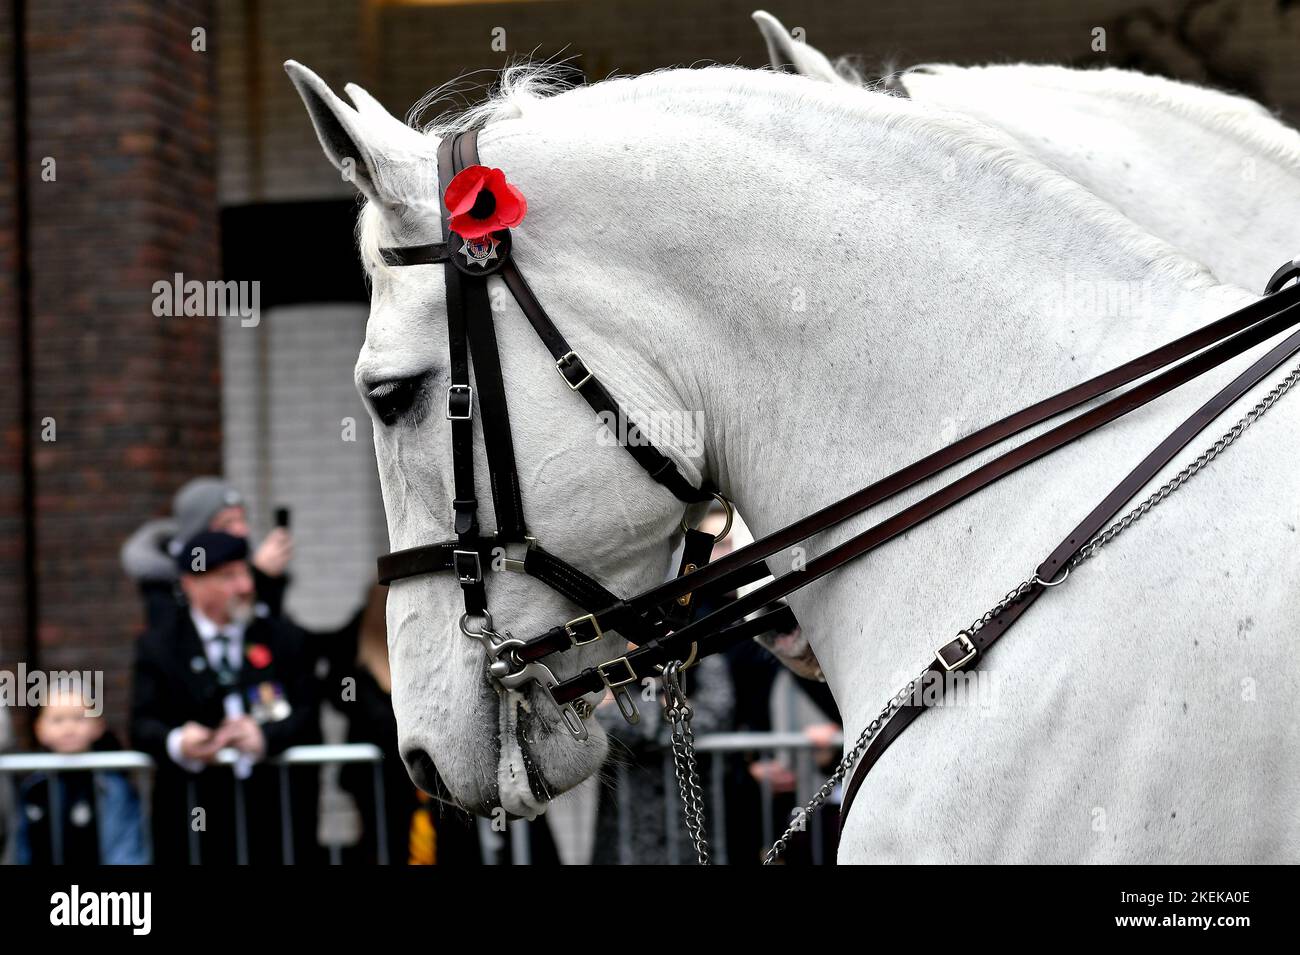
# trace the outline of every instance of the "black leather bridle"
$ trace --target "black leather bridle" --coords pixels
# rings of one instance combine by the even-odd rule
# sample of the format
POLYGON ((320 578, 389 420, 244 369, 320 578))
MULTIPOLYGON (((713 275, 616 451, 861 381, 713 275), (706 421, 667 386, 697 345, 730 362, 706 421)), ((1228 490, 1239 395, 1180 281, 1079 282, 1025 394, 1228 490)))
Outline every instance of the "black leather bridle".
MULTIPOLYGON (((555 361, 556 369, 568 388, 582 396, 605 422, 625 422, 627 434, 637 432, 618 404, 565 339, 531 291, 511 257, 512 239, 509 230, 496 231, 486 241, 468 242, 450 230, 449 210, 442 204, 442 243, 379 250, 388 266, 443 264, 447 304, 451 378, 445 415, 451 421, 455 539, 395 552, 378 559, 378 576, 381 584, 433 572, 454 571, 463 591, 465 606, 462 629, 485 644, 496 676, 509 688, 521 686, 520 671, 548 688, 557 683, 533 645, 527 658, 513 656, 523 642, 495 633, 487 606, 483 567, 510 544, 526 544, 523 558, 501 560, 503 569, 529 573, 588 612, 555 630, 549 645, 555 652, 600 641, 605 631, 596 613, 622 601, 596 580, 546 549, 527 532, 488 290, 488 276, 499 274, 555 361), (475 396, 484 434, 497 532, 484 536, 478 521, 473 472, 473 445, 475 396), (469 630, 467 616, 484 618, 483 629, 469 630), (478 394, 474 395, 469 375, 471 353, 478 394)), ((621 442, 648 474, 688 505, 717 499, 727 507, 729 529, 731 506, 708 480, 698 489, 687 482, 674 463, 647 440, 621 442)), ((684 593, 646 608, 647 612, 619 621, 620 633, 640 643, 653 642, 686 623, 699 599, 684 593)), ((443 139, 438 152, 440 196, 457 173, 478 162, 475 130, 443 139)), ((797 625, 788 607, 778 607, 758 618, 728 629, 727 638, 733 642, 772 629, 790 631, 797 625)), ((680 573, 688 573, 708 562, 714 536, 687 527, 683 521, 684 542, 680 573)), ((586 739, 581 713, 568 700, 559 705, 566 724, 576 738, 586 739)), ((628 682, 613 684, 625 717, 636 720, 636 708, 623 688, 628 682)), ((768 575, 764 564, 748 580, 768 575)))
MULTIPOLYGON (((378 560, 382 584, 431 572, 455 571, 465 596, 462 630, 486 646, 491 676, 510 689, 537 681, 555 701, 571 734, 585 740, 584 715, 574 706, 584 694, 612 689, 626 718, 635 719, 635 707, 624 689, 678 661, 693 661, 768 630, 783 632, 796 626, 791 611, 775 602, 914 527, 1014 471, 1140 407, 1300 323, 1300 285, 1283 287, 1300 275, 1300 264, 1289 262, 1276 272, 1261 300, 1123 364, 977 430, 854 493, 710 563, 711 535, 687 528, 682 565, 676 578, 622 600, 588 575, 543 549, 526 531, 487 287, 488 275, 499 275, 555 359, 557 371, 596 410, 623 419, 618 405, 565 340, 528 287, 512 259, 510 231, 493 232, 490 242, 471 245, 452 232, 444 205, 441 243, 380 250, 389 266, 444 265, 452 372, 445 415, 452 421, 455 539, 392 553, 378 560), (715 596, 771 575, 765 561, 992 446, 1126 385, 1134 386, 1027 441, 783 575, 701 617, 692 617, 703 595, 715 596), (526 543, 524 558, 504 561, 504 568, 534 575, 588 612, 527 640, 495 632, 486 606, 483 565, 497 547, 526 543), (472 471, 474 395, 468 377, 472 351, 497 527, 494 535, 480 535, 472 471), (542 661, 549 656, 598 641, 615 629, 638 648, 560 682, 542 661), (466 619, 483 617, 482 630, 468 629, 466 619)), ((937 650, 930 671, 948 673, 976 668, 989 648, 1048 587, 1055 586, 1082 549, 1173 456, 1231 404, 1300 349, 1300 332, 1294 332, 1222 389, 1143 460, 1039 565, 1030 585, 1007 610, 977 633, 964 631, 937 650)), ((625 447, 654 478, 687 504, 724 498, 711 483, 693 488, 668 458, 648 444, 625 443, 625 447)), ((922 709, 904 707, 888 722, 858 763, 845 798, 843 814, 867 770, 922 709)), ((438 155, 441 193, 456 173, 477 162, 476 131, 445 138, 438 155)))

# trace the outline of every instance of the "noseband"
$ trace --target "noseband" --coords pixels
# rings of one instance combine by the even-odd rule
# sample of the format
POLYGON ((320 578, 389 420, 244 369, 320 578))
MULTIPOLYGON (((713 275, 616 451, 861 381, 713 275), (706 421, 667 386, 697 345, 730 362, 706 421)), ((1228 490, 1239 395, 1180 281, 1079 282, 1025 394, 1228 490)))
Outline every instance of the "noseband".
MULTIPOLYGON (((461 629, 486 647, 491 677, 508 690, 536 682, 550 695, 573 737, 586 740, 584 694, 612 690, 625 717, 637 719, 627 686, 662 673, 672 685, 679 667, 768 630, 788 631, 796 625, 790 609, 775 602, 865 554, 1006 476, 1168 392, 1300 323, 1300 285, 1282 287, 1300 275, 1300 264, 1287 262, 1270 281, 1265 298, 1102 374, 1028 406, 726 556, 710 563, 711 536, 686 527, 683 558, 676 578, 622 600, 591 577, 544 549, 526 530, 488 292, 488 276, 499 275, 550 352, 568 389, 581 395, 608 422, 625 420, 618 405, 560 333, 527 285, 513 260, 509 229, 470 242, 451 231, 444 203, 441 243, 380 250, 387 266, 444 265, 451 366, 446 415, 452 424, 455 539, 389 554, 378 561, 381 584, 432 572, 455 572, 465 597, 461 629), (714 597, 771 575, 765 559, 801 543, 1003 441, 1126 385, 1134 386, 1006 452, 793 570, 695 620, 703 596, 714 597), (528 640, 496 632, 486 604, 483 565, 505 553, 508 545, 524 545, 523 557, 501 558, 500 568, 533 575, 587 612, 528 640), (638 648, 560 681, 542 660, 596 642, 615 629, 638 648), (485 441, 497 531, 487 537, 479 532, 472 463, 475 397, 485 441), (468 380, 472 352, 478 395, 468 380), (481 629, 469 627, 470 618, 483 618, 481 629)), ((1193 437, 1300 348, 1297 331, 1262 356, 1185 421, 1118 484, 996 609, 937 650, 925 673, 944 674, 974 669, 990 648, 1041 594, 1065 581, 1071 567, 1086 559, 1106 525, 1193 437)), ((828 787, 856 767, 846 791, 842 819, 862 779, 884 750, 924 708, 894 700, 847 754, 828 787)), ((689 484, 670 460, 650 444, 623 443, 648 474, 688 505, 718 498, 731 514, 729 503, 708 480, 698 489, 689 484)), ((457 172, 477 163, 476 131, 444 139, 438 152, 441 194, 457 172)))

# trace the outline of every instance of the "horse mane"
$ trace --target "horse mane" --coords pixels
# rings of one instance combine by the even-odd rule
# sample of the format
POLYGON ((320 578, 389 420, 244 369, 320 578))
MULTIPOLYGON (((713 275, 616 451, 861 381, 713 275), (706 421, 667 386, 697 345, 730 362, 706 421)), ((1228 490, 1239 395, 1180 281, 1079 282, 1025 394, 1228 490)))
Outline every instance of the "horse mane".
POLYGON ((1292 171, 1300 172, 1300 135, 1278 120, 1267 108, 1248 97, 1151 74, 1115 68, 1086 69, 1024 63, 1016 64, 964 67, 952 64, 925 64, 912 68, 935 71, 954 70, 970 73, 1020 69, 1033 70, 1033 85, 1063 92, 1084 92, 1170 113, 1246 145, 1264 159, 1276 162, 1292 171))
MULTIPOLYGON (((593 84, 575 85, 564 80, 553 65, 526 63, 505 68, 496 89, 483 101, 459 112, 444 113, 419 128, 425 135, 436 138, 513 119, 533 119, 611 105, 652 105, 674 95, 673 111, 698 115, 709 110, 722 122, 732 121, 736 112, 731 106, 736 97, 773 99, 782 111, 820 110, 837 129, 851 130, 855 124, 874 123, 919 137, 928 137, 947 150, 955 161, 1063 204, 1070 215, 1111 237, 1113 245, 1136 261, 1146 263, 1167 277, 1203 287, 1215 283, 1210 271, 1143 229, 1069 177, 1027 155, 1009 135, 956 113, 921 108, 910 100, 779 72, 718 65, 690 69, 668 68, 637 76, 608 78, 593 84)), ((357 241, 368 275, 382 263, 378 254, 380 215, 368 202, 358 217, 357 241)), ((459 82, 455 80, 424 95, 410 113, 415 121, 459 82)))

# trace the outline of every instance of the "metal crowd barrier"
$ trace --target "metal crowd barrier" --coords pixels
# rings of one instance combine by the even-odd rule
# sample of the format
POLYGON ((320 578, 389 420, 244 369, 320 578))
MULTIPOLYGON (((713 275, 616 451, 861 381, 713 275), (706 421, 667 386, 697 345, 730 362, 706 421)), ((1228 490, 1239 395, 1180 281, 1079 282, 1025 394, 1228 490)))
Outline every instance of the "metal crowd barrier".
MULTIPOLYGON (((359 743, 291 747, 265 764, 278 767, 280 775, 280 804, 283 858, 286 864, 293 864, 294 858, 291 818, 289 770, 291 766, 360 763, 372 763, 376 813, 375 826, 379 864, 388 864, 381 749, 373 745, 359 743)), ((89 770, 96 778, 100 772, 133 772, 138 779, 155 768, 154 760, 145 753, 133 751, 103 753, 61 754, 40 753, 0 755, 0 777, 8 776, 12 787, 14 812, 20 811, 18 774, 37 772, 56 773, 89 770)), ((60 786, 50 786, 50 852, 55 865, 63 862, 64 836, 60 786)), ((237 861, 242 865, 248 861, 247 820, 243 781, 235 776, 236 838, 237 861)), ((137 785, 144 815, 143 832, 147 854, 151 859, 148 788, 137 785)), ((218 752, 217 764, 233 768, 240 754, 232 748, 218 752)), ((334 841, 327 846, 331 864, 340 864, 342 845, 334 841)), ((198 833, 190 832, 190 862, 196 862, 198 833)), ((193 779, 189 783, 189 804, 192 809, 197 802, 193 779)), ((99 788, 95 787, 97 802, 99 788)))
MULTIPOLYGON (((775 759, 778 754, 788 754, 794 761, 796 805, 804 807, 824 781, 824 774, 818 771, 812 754, 823 745, 800 732, 737 732, 700 735, 695 741, 702 784, 708 801, 707 824, 713 862, 728 864, 727 840, 726 757, 744 753, 754 754, 761 759, 775 759)), ((695 861, 683 826, 679 794, 671 751, 666 749, 659 754, 665 797, 663 805, 667 860, 672 865, 695 861)), ((484 864, 530 864, 529 827, 543 822, 516 821, 509 824, 508 838, 492 831, 489 820, 478 819, 484 864)), ((628 799, 628 766, 620 761, 613 765, 617 819, 619 864, 636 864, 628 799)), ((777 831, 774 816, 775 793, 767 777, 758 781, 763 846, 770 846, 788 823, 787 819, 777 831)), ((812 863, 825 864, 822 817, 815 815, 806 821, 812 863)), ((826 741, 833 748, 843 748, 843 735, 837 732, 826 741)))
MULTIPOLYGON (((749 752, 763 759, 771 759, 786 753, 794 759, 796 805, 804 805, 822 782, 812 756, 819 745, 800 732, 706 734, 695 739, 702 781, 709 802, 708 823, 715 862, 727 864, 726 830, 728 805, 725 796, 726 756, 749 752)), ((279 767, 284 860, 289 865, 294 861, 288 769, 293 766, 359 763, 372 763, 376 813, 375 832, 379 864, 389 864, 380 749, 370 744, 294 746, 266 763, 279 767)), ((126 751, 109 753, 0 755, 0 777, 9 777, 14 794, 14 808, 18 812, 18 774, 37 772, 130 772, 144 777, 154 769, 154 761, 145 753, 126 751)), ((478 833, 484 864, 530 864, 529 826, 539 823, 510 822, 506 835, 492 831, 490 820, 478 819, 478 833)), ((667 858, 671 864, 681 864, 691 854, 680 819, 681 810, 670 749, 660 753, 666 798, 664 804, 667 858)), ((621 864, 635 864, 628 804, 621 795, 627 792, 627 766, 620 762, 614 768, 618 822, 618 857, 621 864)), ((773 816, 774 794, 769 779, 759 779, 763 845, 770 845, 778 834, 773 816)), ((51 785, 51 857, 57 865, 63 861, 62 807, 59 802, 60 787, 51 785)), ((237 858, 242 864, 248 855, 244 783, 235 778, 237 858)), ((807 821, 813 864, 823 864, 822 819, 816 815, 807 821)), ((147 788, 137 785, 145 815, 144 830, 147 852, 149 835, 147 788)), ((327 844, 331 864, 340 864, 342 845, 337 840, 327 844)), ((223 750, 218 757, 219 764, 233 767, 239 755, 235 750, 223 750)), ((191 835, 191 862, 195 859, 197 833, 191 835)), ((829 741, 833 747, 843 746, 838 733, 829 741)), ((196 802, 191 780, 190 806, 196 802)))

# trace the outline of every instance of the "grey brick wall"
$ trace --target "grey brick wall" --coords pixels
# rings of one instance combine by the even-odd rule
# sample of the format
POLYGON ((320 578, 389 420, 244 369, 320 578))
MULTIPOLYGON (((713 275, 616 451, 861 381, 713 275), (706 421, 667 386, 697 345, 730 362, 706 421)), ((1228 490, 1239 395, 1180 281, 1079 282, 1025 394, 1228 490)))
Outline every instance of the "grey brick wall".
POLYGON ((355 611, 374 576, 374 558, 388 548, 369 419, 352 383, 352 367, 364 336, 365 308, 357 305, 304 305, 267 310, 258 328, 242 328, 235 322, 224 326, 222 344, 224 450, 224 472, 247 495, 254 532, 258 538, 269 530, 275 506, 290 506, 296 546, 287 610, 301 624, 317 630, 338 627, 355 611), (353 419, 356 440, 343 440, 343 419, 353 419))

